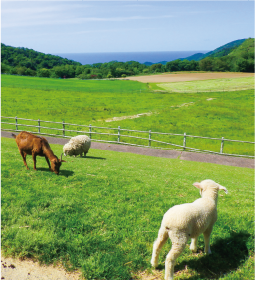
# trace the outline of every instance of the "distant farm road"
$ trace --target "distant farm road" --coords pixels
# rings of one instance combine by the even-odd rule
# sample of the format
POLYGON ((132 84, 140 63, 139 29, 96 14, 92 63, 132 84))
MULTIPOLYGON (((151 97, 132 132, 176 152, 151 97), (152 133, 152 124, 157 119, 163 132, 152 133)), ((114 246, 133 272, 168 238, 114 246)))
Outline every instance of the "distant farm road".
POLYGON ((232 78, 253 77, 254 73, 229 72, 207 72, 203 73, 199 72, 187 72, 177 73, 173 72, 171 73, 155 75, 139 76, 128 77, 127 79, 135 81, 143 82, 144 83, 157 83, 178 82, 191 81, 200 80, 217 79, 232 78))
MULTIPOLYGON (((91 147, 93 149, 105 150, 109 150, 119 152, 125 152, 137 154, 157 157, 172 158, 189 161, 193 161, 217 164, 231 166, 250 168, 254 168, 254 159, 245 158, 211 154, 207 154, 191 152, 171 150, 165 150, 149 148, 124 145, 112 144, 97 142, 92 142, 91 147)), ((50 137, 44 136, 50 144, 57 144, 64 145, 70 140, 65 138, 60 138, 50 137)), ((1 137, 5 137, 12 138, 11 132, 1 131, 1 137)))

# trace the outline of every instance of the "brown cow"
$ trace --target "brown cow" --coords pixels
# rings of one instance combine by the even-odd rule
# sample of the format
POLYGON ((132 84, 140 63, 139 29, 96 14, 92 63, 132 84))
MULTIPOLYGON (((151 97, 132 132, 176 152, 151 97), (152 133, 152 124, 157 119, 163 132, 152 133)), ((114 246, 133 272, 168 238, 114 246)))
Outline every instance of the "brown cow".
POLYGON ((59 158, 53 153, 48 142, 45 138, 31 134, 31 133, 24 131, 23 131, 17 135, 13 134, 12 135, 15 139, 19 149, 19 151, 23 159, 25 166, 29 169, 26 162, 26 155, 32 155, 32 156, 34 163, 34 170, 36 170, 36 157, 37 155, 42 156, 44 156, 46 160, 51 171, 57 174, 59 174, 59 170, 62 163, 67 161, 63 160, 62 159, 62 153, 61 155, 61 159, 57 159, 59 158), (51 166, 50 164, 51 161, 51 166))

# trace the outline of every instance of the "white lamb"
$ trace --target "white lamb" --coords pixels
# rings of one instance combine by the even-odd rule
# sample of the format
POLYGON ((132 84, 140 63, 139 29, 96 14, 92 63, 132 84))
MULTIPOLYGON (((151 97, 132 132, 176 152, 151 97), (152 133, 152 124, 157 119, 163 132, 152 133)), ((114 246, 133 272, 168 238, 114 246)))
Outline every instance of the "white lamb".
POLYGON ((189 238, 191 238, 190 248, 193 252, 197 252, 197 246, 198 236, 203 232, 205 245, 205 253, 209 254, 211 253, 210 246, 210 237, 213 227, 213 226, 217 219, 217 204, 218 190, 223 190, 228 193, 227 189, 211 180, 205 180, 200 183, 197 182, 192 185, 200 189, 200 194, 202 198, 197 199, 192 203, 188 203, 174 206, 167 211, 164 216, 158 233, 158 237, 153 246, 153 250, 151 262, 152 266, 157 267, 159 254, 163 246, 169 237, 172 243, 172 247, 166 258, 165 265, 165 280, 173 280, 175 262, 184 249, 189 238))
POLYGON ((74 155, 75 156, 80 154, 81 158, 82 156, 83 152, 85 157, 87 154, 91 145, 91 141, 89 137, 85 135, 79 135, 75 137, 72 137, 68 143, 64 145, 63 150, 65 156, 69 155, 70 156, 74 155))

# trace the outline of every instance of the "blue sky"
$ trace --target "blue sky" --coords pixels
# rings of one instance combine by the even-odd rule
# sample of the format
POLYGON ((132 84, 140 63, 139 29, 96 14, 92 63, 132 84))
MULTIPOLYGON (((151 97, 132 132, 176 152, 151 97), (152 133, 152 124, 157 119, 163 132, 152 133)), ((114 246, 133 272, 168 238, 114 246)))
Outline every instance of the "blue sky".
POLYGON ((141 1, 58 1, 23 1, 1 0, 1 43, 16 47, 25 47, 45 53, 79 53, 102 52, 130 52, 163 51, 183 51, 212 50, 229 42, 239 39, 254 37, 254 1, 248 1, 141 1))

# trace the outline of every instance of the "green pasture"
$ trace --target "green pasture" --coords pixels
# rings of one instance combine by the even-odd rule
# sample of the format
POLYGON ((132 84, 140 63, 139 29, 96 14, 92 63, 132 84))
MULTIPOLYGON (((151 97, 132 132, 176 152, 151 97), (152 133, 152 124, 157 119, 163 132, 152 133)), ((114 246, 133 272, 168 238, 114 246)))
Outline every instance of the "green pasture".
MULTIPOLYGON (((209 178, 227 187, 229 194, 220 191, 218 202, 218 220, 214 227, 211 240, 212 255, 203 255, 204 244, 202 236, 198 240, 198 254, 191 253, 188 246, 177 260, 175 268, 176 278, 180 280, 189 279, 203 280, 214 279, 250 279, 254 279, 254 225, 253 220, 254 192, 253 169, 242 168, 179 160, 91 149, 86 157, 63 157, 67 162, 62 164, 59 176, 49 171, 44 157, 37 157, 37 171, 32 170, 32 156, 26 156, 30 170, 26 170, 14 139, 1 138, 1 162, 2 166, 1 179, 2 251, 5 255, 32 258, 46 264, 61 262, 68 270, 80 269, 85 279, 127 280, 140 278, 140 273, 145 271, 153 275, 150 263, 153 242, 156 238, 163 214, 173 205, 191 202, 200 197, 199 191, 191 184, 209 178)), ((164 275, 164 260, 171 246, 169 240, 161 252, 157 273, 162 279, 164 275)), ((61 156, 62 145, 51 145, 55 154, 61 156)))
MULTIPOLYGON (((2 75, 2 95, 1 99, 2 105, 2 116, 23 118, 48 121, 64 122, 81 125, 89 125, 109 128, 110 130, 100 129, 96 132, 103 133, 109 132, 117 134, 118 125, 123 129, 146 131, 146 133, 130 132, 122 132, 122 134, 135 137, 139 136, 145 138, 144 140, 121 136, 120 142, 130 143, 132 141, 139 145, 148 145, 148 131, 166 133, 183 134, 215 138, 225 138, 234 140, 253 141, 254 111, 253 101, 254 95, 254 90, 231 91, 223 92, 219 91, 192 93, 155 92, 149 89, 149 85, 134 81, 122 80, 92 80, 86 81, 63 79, 52 79, 2 75), (131 116, 143 113, 149 113, 133 120, 131 116), (123 120, 106 122, 114 117, 123 117, 123 120)), ((192 138, 187 138, 186 146, 194 148, 220 152, 221 141, 192 138)), ((224 153, 244 155, 254 155, 254 145, 245 143, 241 144, 230 142, 224 142, 224 153)), ((183 146, 183 136, 175 137, 167 135, 160 135, 152 134, 152 139, 183 146)), ((150 146, 171 149, 176 147, 157 143, 152 141, 150 146)), ((66 126, 66 130, 80 130, 88 132, 88 128, 77 126, 66 126)), ((63 128, 61 124, 48 124, 41 122, 41 126, 49 126, 59 129, 63 128)), ((39 122, 19 121, 19 123, 37 126, 39 122)), ((15 125, 2 124, 2 128, 15 129, 15 125)), ((116 141, 117 136, 104 136, 106 140, 116 141)), ((47 129, 42 129, 41 133, 57 133, 47 129)), ((103 135, 93 135, 94 139, 99 140, 103 135)), ((19 130, 29 130, 24 126, 19 126, 19 130)), ((37 132, 38 128, 29 128, 37 132)), ((11 121, 7 119, 1 120, 5 122, 11 121)), ((58 135, 63 135, 60 130, 58 135)), ((154 89, 159 87, 152 85, 154 89)), ((70 137, 76 133, 70 133, 70 137)))
POLYGON ((126 91, 130 92, 135 91, 147 89, 146 85, 135 81, 117 80, 88 80, 66 79, 53 79, 49 78, 35 77, 7 75, 1 75, 2 79, 2 87, 28 89, 48 91, 62 91, 83 92, 90 93, 99 92, 112 93, 126 91))
POLYGON ((243 77, 243 78, 221 79, 214 79, 198 81, 177 82, 165 83, 155 83, 158 87, 163 89, 169 92, 182 93, 191 92, 189 93, 203 92, 207 92, 222 91, 220 92, 229 91, 237 91, 254 89, 254 77, 243 77))

